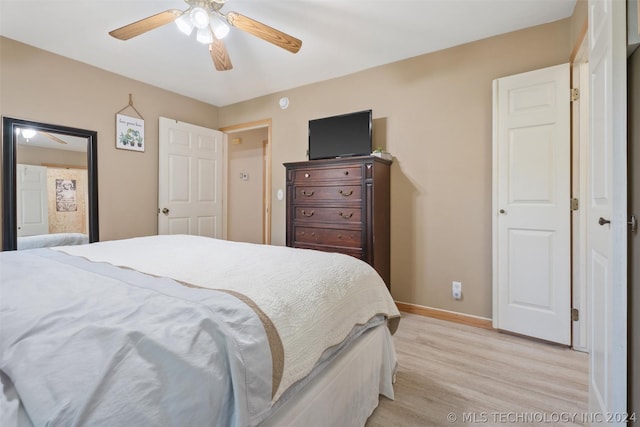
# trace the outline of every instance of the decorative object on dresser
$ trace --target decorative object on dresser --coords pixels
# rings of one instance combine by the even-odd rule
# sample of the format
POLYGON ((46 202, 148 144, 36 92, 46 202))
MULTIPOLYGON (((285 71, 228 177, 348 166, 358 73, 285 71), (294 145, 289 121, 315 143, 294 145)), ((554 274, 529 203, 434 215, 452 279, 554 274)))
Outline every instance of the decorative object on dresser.
POLYGON ((289 163, 285 163, 287 184, 286 237, 286 246, 344 253, 363 260, 373 266, 390 288, 390 169, 391 161, 372 156, 316 160, 289 163))

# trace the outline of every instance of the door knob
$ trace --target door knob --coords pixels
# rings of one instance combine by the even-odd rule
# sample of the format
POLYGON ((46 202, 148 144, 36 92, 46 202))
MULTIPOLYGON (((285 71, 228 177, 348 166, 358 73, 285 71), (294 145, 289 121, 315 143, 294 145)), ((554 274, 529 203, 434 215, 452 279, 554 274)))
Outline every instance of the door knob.
POLYGON ((162 213, 166 215, 168 215, 169 211, 170 212, 168 208, 166 208, 166 207, 162 209, 162 213))
POLYGON ((601 216, 598 221, 598 224, 602 226, 602 225, 609 224, 610 224, 611 221, 603 218, 601 216))
POLYGON ((500 209, 499 212, 500 214, 504 214, 507 212, 503 209, 500 209))

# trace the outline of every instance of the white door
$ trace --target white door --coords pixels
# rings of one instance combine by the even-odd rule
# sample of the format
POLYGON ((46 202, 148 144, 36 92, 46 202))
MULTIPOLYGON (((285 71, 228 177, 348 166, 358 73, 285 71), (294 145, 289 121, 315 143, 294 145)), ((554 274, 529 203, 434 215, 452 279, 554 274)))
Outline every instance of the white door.
POLYGON ((47 234, 49 233, 48 212, 47 177, 47 168, 42 166, 17 164, 17 193, 16 197, 17 231, 17 237, 47 234))
POLYGON ((494 321, 496 328, 567 345, 571 344, 570 217, 570 113, 569 63, 499 79, 494 82, 494 321))
POLYGON ((611 420, 613 425, 624 425, 619 415, 626 412, 627 336, 627 297, 626 293, 627 243, 626 205, 627 201, 626 148, 626 19, 625 2, 614 0, 589 0, 589 18, 590 132, 587 222, 587 272, 590 306, 590 328, 589 413, 612 414, 618 417, 611 420))
POLYGON ((222 238, 223 223, 222 208, 223 168, 223 150, 225 135, 219 131, 160 117, 159 122, 159 199, 158 234, 186 234, 222 238))

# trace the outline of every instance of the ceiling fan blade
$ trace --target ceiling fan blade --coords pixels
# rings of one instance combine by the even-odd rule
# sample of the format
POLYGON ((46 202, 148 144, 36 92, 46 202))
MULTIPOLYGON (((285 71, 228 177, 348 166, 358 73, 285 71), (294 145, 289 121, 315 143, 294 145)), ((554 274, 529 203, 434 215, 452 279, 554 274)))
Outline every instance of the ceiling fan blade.
POLYGON ((184 12, 176 9, 171 9, 166 11, 156 14, 109 32, 112 37, 122 40, 127 40, 174 21, 184 12))
POLYGON ((296 53, 301 49, 302 41, 296 38, 255 20, 247 17, 236 12, 229 12, 226 16, 228 22, 233 26, 293 53, 296 53))
POLYGON ((58 143, 63 144, 67 144, 67 142, 47 132, 41 131, 37 131, 41 134, 45 136, 58 143))
POLYGON ((229 56, 224 43, 220 40, 215 39, 209 46, 209 50, 215 66, 216 70, 220 71, 224 71, 231 70, 233 67, 229 56))

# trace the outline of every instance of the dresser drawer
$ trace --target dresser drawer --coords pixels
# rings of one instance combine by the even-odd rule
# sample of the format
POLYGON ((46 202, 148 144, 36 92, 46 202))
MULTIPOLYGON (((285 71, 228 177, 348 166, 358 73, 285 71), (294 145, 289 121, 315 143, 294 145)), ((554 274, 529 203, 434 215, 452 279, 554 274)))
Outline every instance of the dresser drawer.
POLYGON ((362 212, 361 207, 342 207, 296 206, 294 212, 294 220, 297 222, 330 222, 334 224, 343 224, 348 223, 352 224, 357 223, 361 223, 362 219, 362 212))
POLYGON ((296 244, 313 244, 326 245, 340 247, 356 248, 360 249, 362 246, 362 230, 339 229, 325 228, 303 227, 296 226, 294 232, 294 240, 296 244))
POLYGON ((366 259, 364 251, 359 249, 343 248, 337 248, 329 246, 318 245, 310 244, 304 244, 298 243, 293 246, 297 248, 308 249, 312 249, 327 252, 336 252, 341 253, 352 256, 359 259, 364 261, 366 259))
POLYGON ((318 185, 316 186, 294 186, 294 202, 299 203, 318 201, 354 202, 360 202, 362 199, 362 187, 359 185, 330 185, 324 186, 318 185))
POLYGON ((302 168, 294 170, 293 179, 295 183, 300 183, 310 181, 329 180, 362 179, 362 167, 358 164, 348 164, 335 167, 313 168, 302 168))

